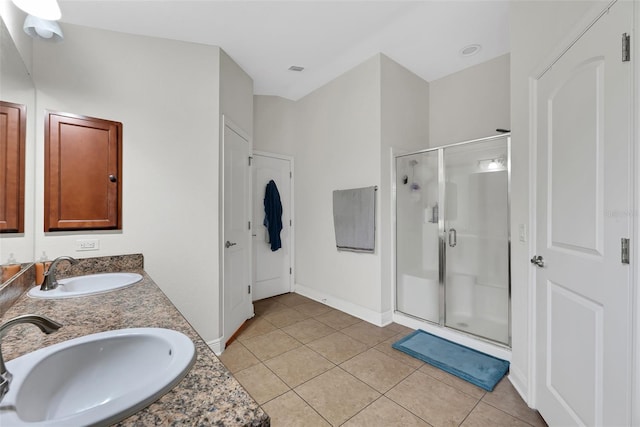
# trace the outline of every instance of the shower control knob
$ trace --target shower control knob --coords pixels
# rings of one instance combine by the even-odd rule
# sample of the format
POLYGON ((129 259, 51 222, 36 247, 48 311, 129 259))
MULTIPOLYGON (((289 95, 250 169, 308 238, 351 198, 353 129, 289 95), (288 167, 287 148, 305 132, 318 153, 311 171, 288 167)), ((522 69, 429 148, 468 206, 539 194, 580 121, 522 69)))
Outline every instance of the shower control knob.
POLYGON ((538 267, 544 267, 544 260, 542 256, 538 256, 534 255, 531 259, 530 262, 538 267))
POLYGON ((229 248, 236 245, 236 243, 234 242, 226 241, 225 246, 225 248, 229 248))

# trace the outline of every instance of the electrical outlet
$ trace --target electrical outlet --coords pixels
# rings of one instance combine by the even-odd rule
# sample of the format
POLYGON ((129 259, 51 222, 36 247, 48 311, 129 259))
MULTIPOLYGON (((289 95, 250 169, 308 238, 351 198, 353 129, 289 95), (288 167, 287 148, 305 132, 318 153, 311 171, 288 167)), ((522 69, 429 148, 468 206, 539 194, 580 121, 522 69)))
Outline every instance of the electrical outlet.
POLYGON ((99 250, 100 248, 100 241, 97 239, 78 239, 80 240, 76 240, 76 251, 92 251, 99 250))

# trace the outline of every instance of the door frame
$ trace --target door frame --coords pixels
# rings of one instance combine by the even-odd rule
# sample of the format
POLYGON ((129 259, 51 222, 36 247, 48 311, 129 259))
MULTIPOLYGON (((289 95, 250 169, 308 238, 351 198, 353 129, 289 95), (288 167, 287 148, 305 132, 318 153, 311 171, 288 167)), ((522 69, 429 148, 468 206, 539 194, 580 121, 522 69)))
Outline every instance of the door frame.
MULTIPOLYGON (((294 157, 286 155, 257 150, 251 152, 253 156, 259 156, 289 161, 291 174, 290 183, 290 193, 289 197, 290 203, 290 211, 289 213, 291 221, 290 228, 290 266, 292 270, 289 281, 289 291, 292 292, 295 290, 295 275, 296 271, 295 264, 295 226, 296 222, 294 216, 295 211, 294 190, 295 179, 294 162, 294 157)), ((251 188, 251 194, 252 202, 255 189, 251 188)), ((252 283, 252 287, 254 287, 256 283, 253 283, 253 271, 251 271, 252 283)), ((254 261, 252 257, 252 267, 254 261)), ((257 227, 257 224, 251 227, 257 227)), ((252 255, 253 257, 253 247, 252 249, 252 255)))
MULTIPOLYGON (((224 166, 225 158, 225 127, 229 127, 234 132, 247 141, 249 145, 248 150, 249 156, 251 156, 253 145, 253 141, 249 134, 225 115, 223 113, 220 117, 220 135, 219 139, 220 143, 219 174, 219 216, 218 231, 219 235, 218 242, 219 264, 219 311, 218 315, 219 321, 219 338, 214 352, 219 355, 224 351, 226 343, 230 337, 224 336, 225 316, 225 302, 224 298, 225 284, 225 259, 224 236, 225 217, 224 213, 225 203, 225 193, 224 189, 225 183, 225 170, 224 166)), ((247 167, 249 189, 248 193, 248 211, 252 213, 252 191, 251 166, 247 167)), ((253 265, 251 242, 251 230, 246 230, 249 234, 248 254, 249 258, 248 261, 249 277, 252 277, 252 263, 253 265)), ((251 302, 251 312, 248 318, 253 317, 253 303, 251 302)), ((251 292, 249 298, 251 300, 251 292)))
MULTIPOLYGON (((529 201, 529 234, 528 245, 529 257, 536 253, 537 219, 537 130, 535 125, 537 121, 537 104, 536 99, 537 81, 619 0, 612 0, 605 4, 595 4, 565 37, 529 75, 529 201)), ((640 219, 638 215, 640 207, 640 197, 634 195, 632 203, 634 207, 632 225, 631 258, 636 265, 630 269, 630 285, 634 292, 632 304, 632 345, 631 396, 632 402, 640 400, 640 324, 640 289, 638 289, 638 277, 640 277, 640 251, 634 250, 640 240, 640 219)), ((633 27, 631 35, 632 53, 634 59, 630 65, 634 90, 633 97, 633 109, 632 150, 630 186, 633 196, 640 188, 640 151, 637 146, 640 139, 640 69, 635 58, 640 58, 640 37, 636 37, 636 29, 640 24, 640 6, 636 4, 634 8, 633 27)), ((528 285, 527 289, 528 307, 527 319, 528 345, 527 353, 528 357, 526 396, 523 396, 530 407, 537 408, 536 398, 538 385, 535 380, 537 372, 537 359, 536 324, 537 320, 536 287, 536 268, 526 259, 528 271, 528 285)), ((631 404, 631 417, 632 425, 640 425, 640 407, 631 404)))

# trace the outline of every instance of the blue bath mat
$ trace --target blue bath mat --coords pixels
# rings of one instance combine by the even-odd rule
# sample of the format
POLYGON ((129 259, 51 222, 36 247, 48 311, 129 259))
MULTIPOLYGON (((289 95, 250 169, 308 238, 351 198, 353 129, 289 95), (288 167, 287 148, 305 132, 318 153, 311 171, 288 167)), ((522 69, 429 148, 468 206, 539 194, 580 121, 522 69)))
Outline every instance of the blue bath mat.
POLYGON ((509 369, 509 362, 486 354, 428 333, 422 330, 417 330, 393 344, 392 347, 463 379, 488 391, 492 391, 495 386, 509 369))

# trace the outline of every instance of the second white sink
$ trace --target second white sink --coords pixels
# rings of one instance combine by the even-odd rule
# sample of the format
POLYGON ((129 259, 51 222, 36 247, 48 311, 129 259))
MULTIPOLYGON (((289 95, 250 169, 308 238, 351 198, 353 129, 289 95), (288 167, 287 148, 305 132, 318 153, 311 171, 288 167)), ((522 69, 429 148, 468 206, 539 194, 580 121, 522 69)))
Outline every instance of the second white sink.
POLYGON ((142 275, 135 273, 106 273, 81 276, 79 276, 58 280, 59 286, 53 290, 45 291, 41 291, 39 287, 32 288, 28 293, 29 297, 48 299, 73 298, 73 297, 84 296, 108 292, 130 286, 142 280, 142 275))

